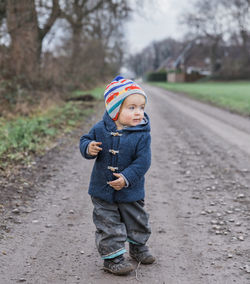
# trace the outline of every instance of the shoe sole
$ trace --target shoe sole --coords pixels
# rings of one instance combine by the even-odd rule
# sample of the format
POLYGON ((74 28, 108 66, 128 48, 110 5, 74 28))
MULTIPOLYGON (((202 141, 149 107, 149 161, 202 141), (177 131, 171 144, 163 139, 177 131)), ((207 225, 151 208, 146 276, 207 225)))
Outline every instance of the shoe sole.
POLYGON ((126 275, 133 271, 135 269, 132 267, 129 269, 123 271, 117 272, 114 271, 108 268, 104 267, 103 266, 104 271, 117 275, 126 275))
POLYGON ((140 262, 142 264, 148 265, 149 264, 153 264, 154 263, 156 259, 153 257, 152 256, 152 260, 149 262, 147 262, 139 261, 136 256, 134 256, 130 254, 130 257, 135 260, 139 263, 140 262))

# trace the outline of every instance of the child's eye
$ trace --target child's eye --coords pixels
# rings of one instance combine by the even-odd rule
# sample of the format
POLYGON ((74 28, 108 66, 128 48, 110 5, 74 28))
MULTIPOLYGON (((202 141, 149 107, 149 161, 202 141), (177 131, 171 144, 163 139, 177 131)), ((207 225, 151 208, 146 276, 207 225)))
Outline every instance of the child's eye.
POLYGON ((143 106, 139 109, 144 110, 145 107, 143 106))
POLYGON ((134 110, 134 106, 130 106, 129 108, 130 110, 134 110))

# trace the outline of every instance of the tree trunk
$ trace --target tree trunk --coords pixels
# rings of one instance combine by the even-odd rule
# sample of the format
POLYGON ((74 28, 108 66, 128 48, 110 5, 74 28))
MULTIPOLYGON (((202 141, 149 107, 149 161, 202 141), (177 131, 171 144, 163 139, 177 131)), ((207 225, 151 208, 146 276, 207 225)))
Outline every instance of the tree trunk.
POLYGON ((77 65, 79 64, 78 59, 79 55, 81 52, 81 42, 82 28, 82 24, 80 23, 81 24, 71 25, 72 31, 72 49, 71 64, 71 68, 70 68, 73 75, 74 75, 77 69, 77 65))
POLYGON ((38 75, 39 65, 40 49, 38 28, 37 15, 34 0, 7 0, 7 18, 8 30, 11 37, 11 46, 10 50, 11 54, 11 62, 10 66, 14 74, 20 78, 27 82, 35 82, 38 75))
POLYGON ((219 39, 215 38, 212 43, 210 47, 210 67, 212 75, 214 75, 219 68, 217 60, 217 55, 218 45, 219 39))
POLYGON ((245 67, 249 65, 250 59, 248 44, 249 36, 246 30, 245 29, 241 29, 240 33, 242 41, 242 50, 243 66, 245 67))

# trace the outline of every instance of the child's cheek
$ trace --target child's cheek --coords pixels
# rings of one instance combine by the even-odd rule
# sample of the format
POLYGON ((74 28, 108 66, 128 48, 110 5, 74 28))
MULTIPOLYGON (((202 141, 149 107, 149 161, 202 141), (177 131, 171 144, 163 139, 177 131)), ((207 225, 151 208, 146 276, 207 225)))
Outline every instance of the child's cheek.
POLYGON ((126 120, 130 120, 132 117, 132 113, 128 113, 126 117, 126 120))

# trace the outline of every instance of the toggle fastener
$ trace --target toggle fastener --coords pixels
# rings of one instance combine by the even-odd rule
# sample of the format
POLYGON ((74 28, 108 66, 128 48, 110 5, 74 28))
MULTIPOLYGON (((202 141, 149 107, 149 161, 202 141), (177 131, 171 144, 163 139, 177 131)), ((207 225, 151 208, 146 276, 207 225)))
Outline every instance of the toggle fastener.
POLYGON ((122 134, 118 132, 111 132, 111 135, 116 136, 122 136, 122 134))
POLYGON ((109 152, 113 154, 114 155, 118 154, 120 152, 117 150, 109 149, 109 152))
POLYGON ((118 167, 107 166, 109 167, 107 168, 113 172, 119 169, 118 168, 118 167))

